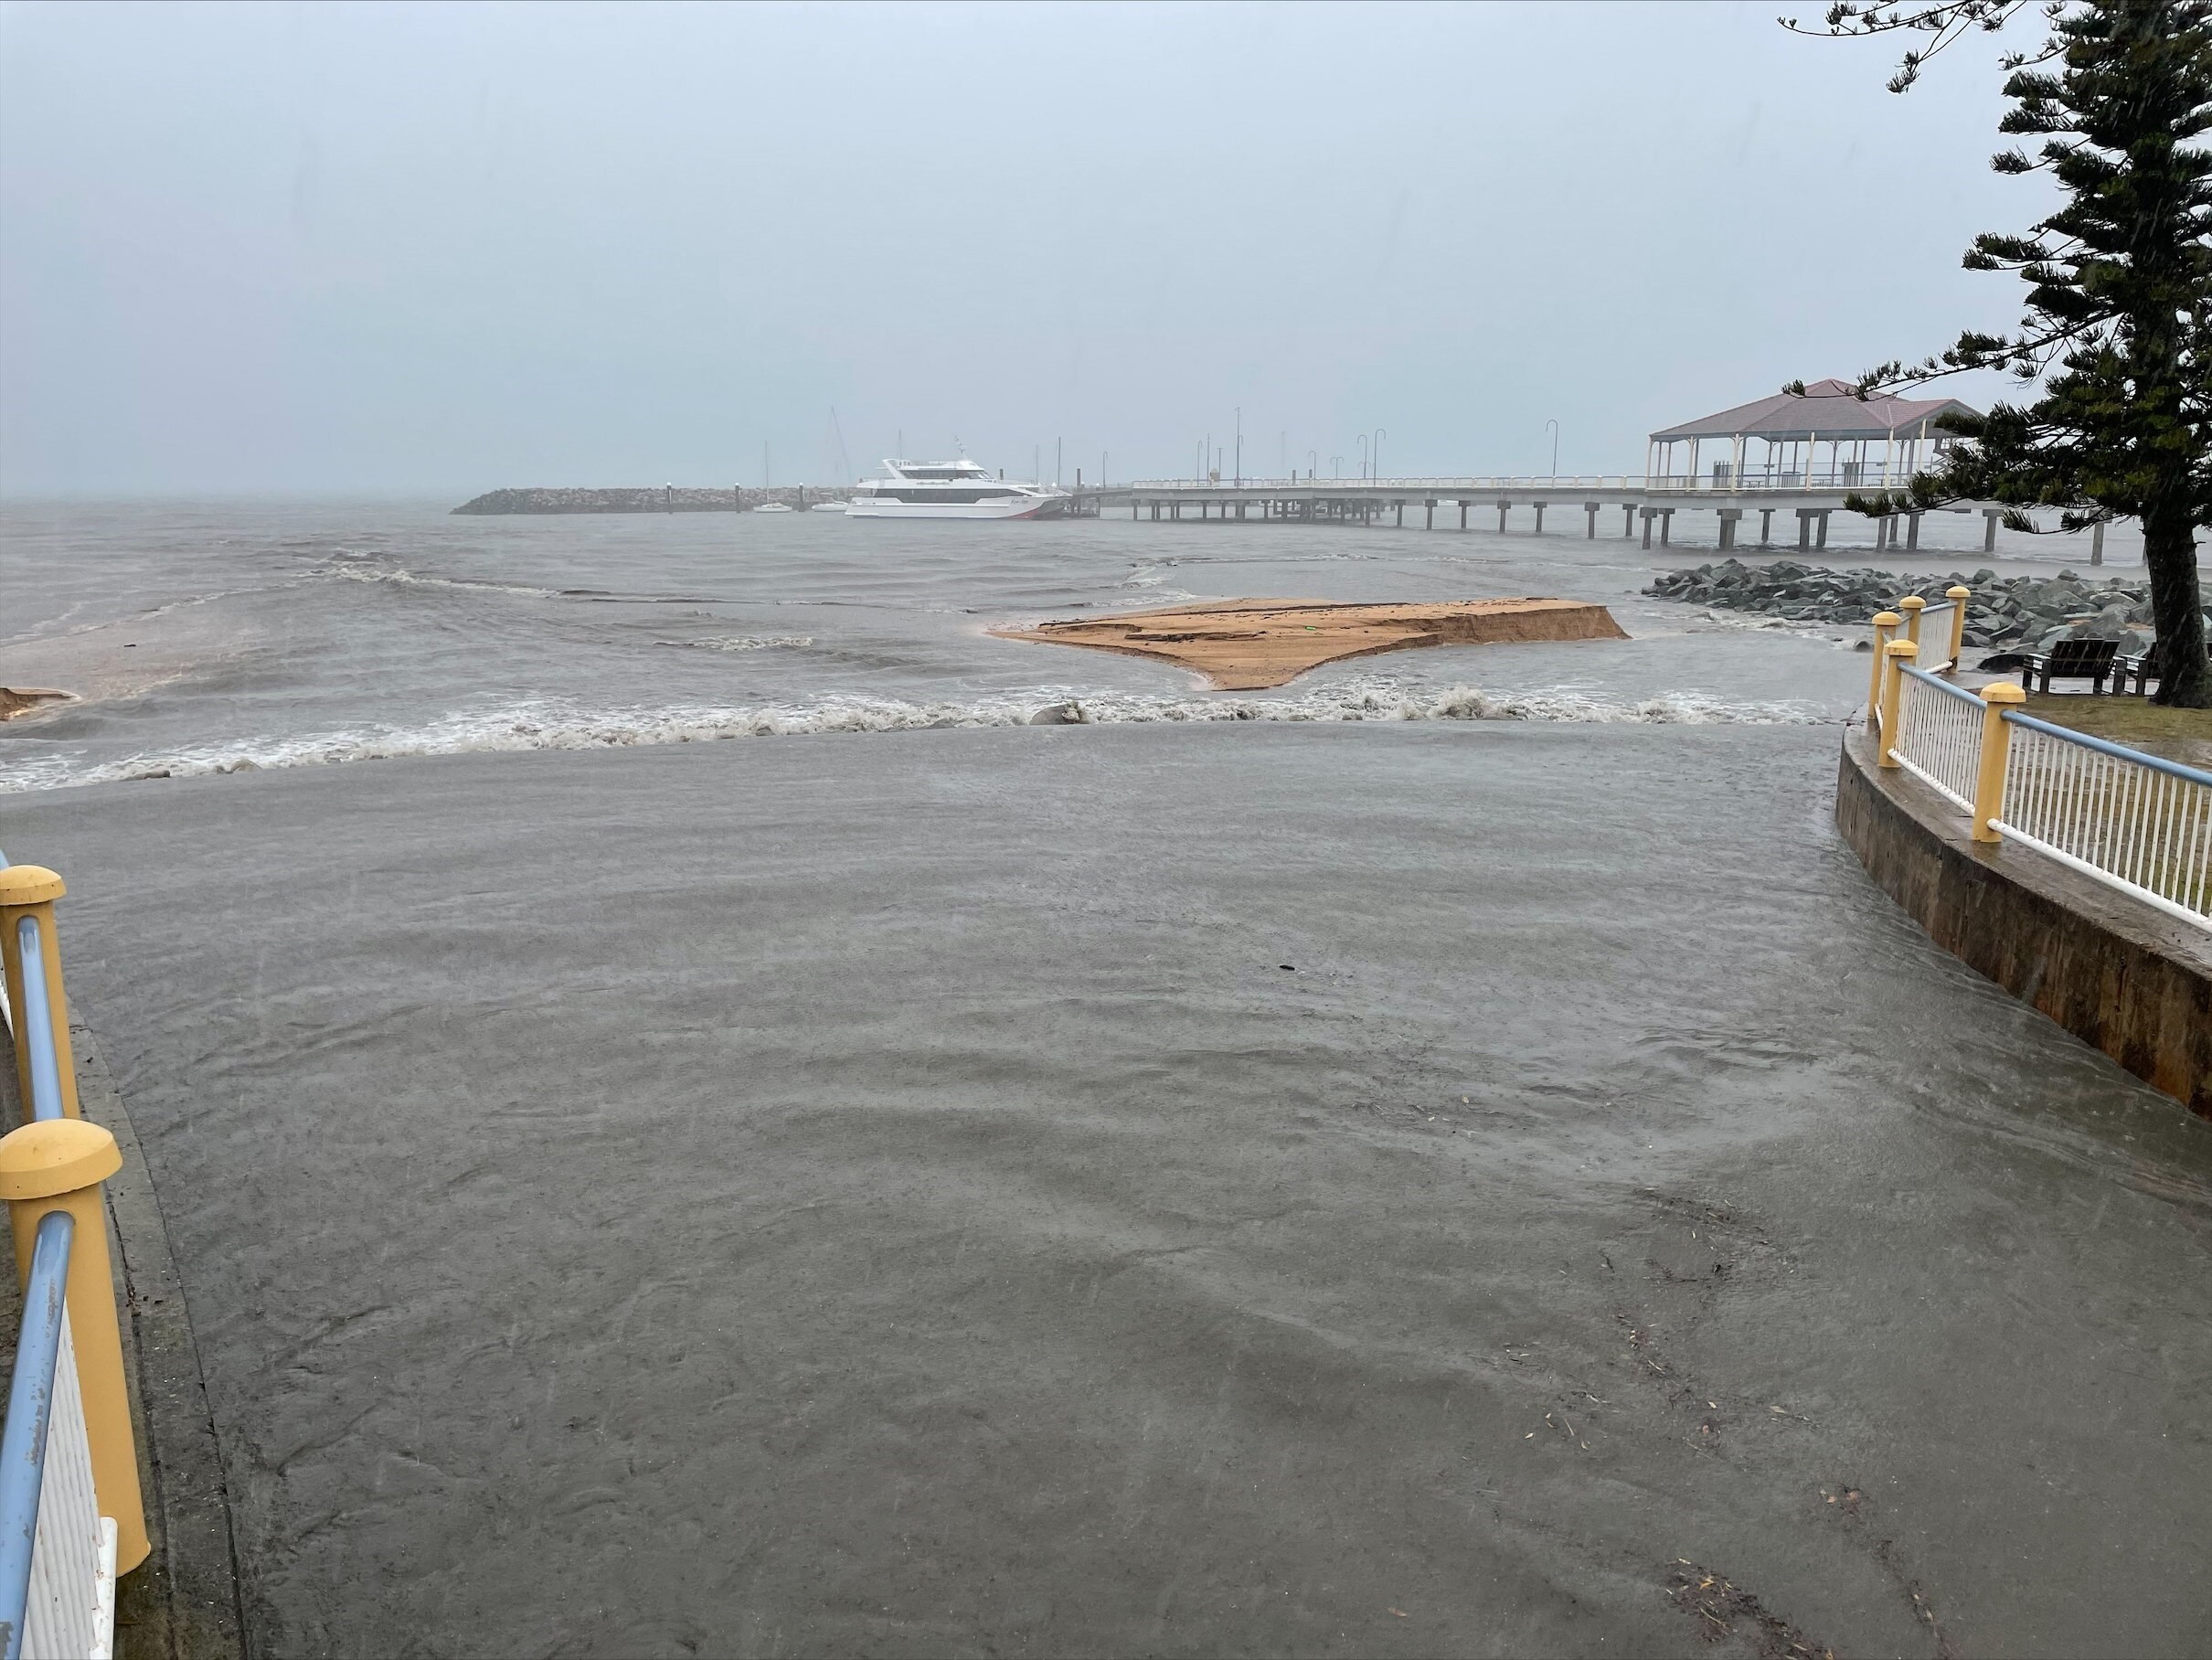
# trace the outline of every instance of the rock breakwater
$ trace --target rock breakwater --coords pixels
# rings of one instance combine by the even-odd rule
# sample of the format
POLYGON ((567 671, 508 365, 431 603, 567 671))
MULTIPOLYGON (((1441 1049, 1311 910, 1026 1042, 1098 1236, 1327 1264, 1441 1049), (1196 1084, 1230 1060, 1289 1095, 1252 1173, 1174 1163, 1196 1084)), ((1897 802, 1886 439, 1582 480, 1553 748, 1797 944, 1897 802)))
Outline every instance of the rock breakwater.
POLYGON ((453 515, 528 515, 746 511, 771 502, 797 508, 833 499, 843 499, 842 493, 817 485, 750 489, 733 485, 728 487, 505 488, 485 493, 451 510, 453 515))
POLYGON ((2001 578, 1989 569, 1940 575, 1900 574, 1871 569, 1833 569, 1786 560, 1755 567, 1732 559, 1665 572, 1643 591, 1654 597, 1764 614, 1811 624, 1860 626, 1912 593, 1939 604, 1952 585, 1969 588, 1963 644, 1976 647, 2010 646, 2041 649, 2064 638, 2111 638, 2141 647, 2153 639, 2148 579, 2115 577, 2098 582, 2064 570, 2053 579, 2030 576, 2001 578))

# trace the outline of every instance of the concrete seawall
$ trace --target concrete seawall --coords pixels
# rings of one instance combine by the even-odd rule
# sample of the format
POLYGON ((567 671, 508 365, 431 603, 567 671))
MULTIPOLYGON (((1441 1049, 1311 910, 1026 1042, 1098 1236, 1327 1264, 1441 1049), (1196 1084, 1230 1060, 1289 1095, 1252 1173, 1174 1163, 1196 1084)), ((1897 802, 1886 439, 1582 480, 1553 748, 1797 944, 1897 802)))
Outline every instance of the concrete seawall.
POLYGON ((1942 947, 2201 1116, 2212 1118, 2212 939, 2023 847, 1972 842, 1966 816, 1908 774, 1878 769, 1871 739, 1856 729, 1846 733, 1840 762, 1835 815, 1841 834, 1873 878, 1942 947))

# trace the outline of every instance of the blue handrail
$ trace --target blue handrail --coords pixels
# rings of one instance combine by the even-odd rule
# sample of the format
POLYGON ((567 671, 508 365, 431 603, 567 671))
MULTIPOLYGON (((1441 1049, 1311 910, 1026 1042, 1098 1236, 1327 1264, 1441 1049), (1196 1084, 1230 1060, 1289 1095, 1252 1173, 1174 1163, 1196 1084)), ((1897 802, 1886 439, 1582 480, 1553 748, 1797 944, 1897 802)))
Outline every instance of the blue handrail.
POLYGON ((2068 729, 2010 710, 2002 717, 2008 722, 2143 766, 2189 782, 2212 787, 2212 773, 2068 729))
POLYGON ((16 1036, 18 1042, 28 1042, 32 1087, 31 1118, 35 1121, 64 1117, 58 1059, 48 997, 43 947, 37 918, 27 915, 18 920, 18 942, 23 970, 23 1006, 16 1036))
POLYGON ((1903 672, 1916 680, 1925 683, 1957 698, 1980 708, 1983 701, 1973 694, 1917 666, 1904 665, 1903 672))
POLYGON ((21 1660, 48 1437, 65 1313, 66 1285, 74 1220, 67 1211, 48 1212, 37 1224, 4 1428, 0 1428, 0 1646, 4 1660, 21 1660))

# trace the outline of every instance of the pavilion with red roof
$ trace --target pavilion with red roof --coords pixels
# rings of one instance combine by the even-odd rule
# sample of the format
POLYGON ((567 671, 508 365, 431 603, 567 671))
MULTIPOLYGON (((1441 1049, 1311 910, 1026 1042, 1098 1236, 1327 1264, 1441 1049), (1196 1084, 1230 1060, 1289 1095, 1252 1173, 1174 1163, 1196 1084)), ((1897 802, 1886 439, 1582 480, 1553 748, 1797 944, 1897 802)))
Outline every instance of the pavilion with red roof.
POLYGON ((1715 486, 1845 487, 1900 484, 1933 462, 1955 440, 1934 427, 1935 419, 1951 411, 1980 413, 1953 398, 1914 399, 1878 394, 1861 399, 1853 384, 1831 378, 1808 385, 1803 392, 1786 391, 1650 434, 1645 474, 1653 486, 1699 482, 1701 445, 1708 441, 1724 449, 1725 458, 1712 460, 1710 477, 1715 486), (1749 452, 1754 442, 1762 447, 1755 458, 1749 452))

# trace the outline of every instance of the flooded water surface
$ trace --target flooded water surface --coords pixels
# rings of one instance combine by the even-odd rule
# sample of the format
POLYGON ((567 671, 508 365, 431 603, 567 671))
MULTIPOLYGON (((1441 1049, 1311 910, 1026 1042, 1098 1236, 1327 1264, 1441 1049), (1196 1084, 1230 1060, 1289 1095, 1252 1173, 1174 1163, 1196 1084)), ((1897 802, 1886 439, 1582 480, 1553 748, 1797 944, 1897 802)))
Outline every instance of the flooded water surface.
POLYGON ((183 1274, 226 1465, 255 1647, 265 1654, 1617 1654, 2190 1655, 2212 1643, 2212 1130, 1940 952, 1866 878, 1830 825, 1838 733, 1867 662, 1839 635, 1746 628, 1635 597, 1654 561, 1623 544, 1070 523, 994 541, 865 543, 847 523, 697 521, 301 523, 272 508, 152 552, 108 526, 48 525, 37 614, 10 618, 8 684, 41 663, 88 701, 5 730, 5 846, 64 870, 69 974, 143 1138, 183 1274), (1631 641, 1403 654, 1230 699, 1157 665, 983 638, 990 622, 1217 594, 1438 599, 1516 592, 1605 600, 1631 641), (1070 697, 1101 725, 1015 725, 1070 697))

